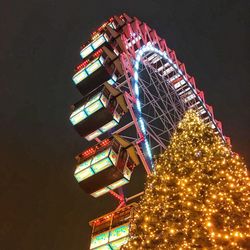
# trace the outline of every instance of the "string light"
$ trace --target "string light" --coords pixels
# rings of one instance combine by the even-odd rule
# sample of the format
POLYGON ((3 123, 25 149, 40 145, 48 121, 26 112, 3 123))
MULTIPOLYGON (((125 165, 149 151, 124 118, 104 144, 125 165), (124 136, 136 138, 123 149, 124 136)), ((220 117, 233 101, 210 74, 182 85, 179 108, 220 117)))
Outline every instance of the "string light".
POLYGON ((157 158, 155 164, 155 172, 148 177, 144 194, 133 219, 131 223, 131 236, 129 242, 121 248, 124 250, 133 250, 196 249, 250 249, 250 184, 247 169, 240 157, 232 151, 212 129, 202 121, 195 111, 189 110, 179 124, 166 151, 157 158))

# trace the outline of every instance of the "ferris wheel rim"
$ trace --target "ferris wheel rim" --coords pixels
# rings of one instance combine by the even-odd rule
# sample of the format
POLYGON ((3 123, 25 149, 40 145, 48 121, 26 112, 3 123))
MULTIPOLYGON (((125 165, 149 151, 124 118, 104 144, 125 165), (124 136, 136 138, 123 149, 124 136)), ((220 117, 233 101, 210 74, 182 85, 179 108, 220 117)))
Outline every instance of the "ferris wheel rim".
MULTIPOLYGON (((136 50, 135 60, 133 64, 134 75, 132 76, 133 86, 134 91, 136 100, 136 106, 137 112, 141 115, 138 119, 138 123, 145 138, 144 141, 146 148, 147 153, 150 158, 151 162, 152 160, 152 154, 148 140, 146 134, 146 130, 144 121, 141 113, 141 109, 140 94, 138 81, 139 79, 139 74, 138 72, 140 63, 143 63, 142 59, 144 54, 148 52, 152 52, 156 53, 162 57, 166 60, 172 63, 172 60, 168 57, 167 56, 166 52, 163 52, 159 49, 155 47, 149 42, 150 43, 143 45, 137 52, 136 50)), ((154 166, 153 162, 150 163, 152 163, 152 170, 154 170, 154 166)), ((180 72, 182 76, 184 76, 181 71, 180 72)))

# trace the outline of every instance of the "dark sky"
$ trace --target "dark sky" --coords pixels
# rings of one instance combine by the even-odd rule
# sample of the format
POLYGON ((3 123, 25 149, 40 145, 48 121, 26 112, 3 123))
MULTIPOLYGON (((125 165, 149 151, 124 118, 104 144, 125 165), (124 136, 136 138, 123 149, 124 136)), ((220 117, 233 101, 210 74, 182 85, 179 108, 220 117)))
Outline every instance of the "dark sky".
POLYGON ((166 39, 168 45, 176 50, 178 58, 185 63, 188 73, 196 78, 197 86, 205 92, 207 102, 214 107, 216 118, 222 121, 225 133, 231 137, 234 150, 242 155, 250 165, 249 143, 250 145, 249 128, 250 123, 249 104, 249 48, 250 0, 213 0, 208 1, 192 0, 187 1, 165 0, 133 0, 121 1, 117 0, 107 1, 96 0, 86 1, 32 0, 19 1, 0 1, 0 103, 0 160, 0 250, 86 250, 89 243, 89 232, 88 221, 115 207, 113 199, 108 197, 93 199, 81 191, 73 177, 74 156, 85 147, 85 143, 75 132, 68 121, 69 106, 81 97, 72 84, 71 78, 74 66, 80 62, 79 51, 80 45, 88 39, 91 32, 110 16, 124 12, 137 17, 156 29, 159 35, 166 39))

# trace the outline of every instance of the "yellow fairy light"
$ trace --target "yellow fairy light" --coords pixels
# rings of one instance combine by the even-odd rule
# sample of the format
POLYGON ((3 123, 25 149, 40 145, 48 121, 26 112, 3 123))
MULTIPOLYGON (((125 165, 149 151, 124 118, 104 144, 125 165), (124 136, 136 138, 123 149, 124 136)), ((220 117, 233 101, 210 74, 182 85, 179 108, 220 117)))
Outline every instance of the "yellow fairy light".
POLYGON ((237 233, 236 231, 234 234, 235 237, 238 237, 239 235, 238 231, 237 233))
POLYGON ((211 222, 207 222, 206 226, 207 224, 207 227, 211 227, 212 225, 212 223, 211 222))

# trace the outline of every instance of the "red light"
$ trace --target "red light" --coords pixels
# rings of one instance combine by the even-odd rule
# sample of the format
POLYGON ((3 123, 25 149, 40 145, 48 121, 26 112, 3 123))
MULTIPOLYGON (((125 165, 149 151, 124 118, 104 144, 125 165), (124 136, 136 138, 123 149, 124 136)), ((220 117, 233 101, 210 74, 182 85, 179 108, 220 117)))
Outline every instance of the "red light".
POLYGON ((82 153, 83 158, 89 157, 90 156, 94 154, 95 152, 95 148, 92 147, 82 153))
POLYGON ((78 71, 87 66, 89 63, 90 62, 88 58, 87 60, 83 61, 81 64, 76 67, 76 71, 78 71))
POLYGON ((104 29, 108 23, 109 22, 105 22, 105 23, 101 25, 98 29, 98 31, 100 31, 104 29))
POLYGON ((94 146, 89 148, 81 153, 80 156, 80 157, 84 159, 87 158, 88 158, 96 153, 100 148, 105 147, 111 143, 111 140, 109 139, 104 139, 103 141, 98 144, 94 146))
POLYGON ((110 139, 106 139, 104 140, 100 143, 101 148, 102 147, 104 147, 110 144, 110 139))
POLYGON ((103 51, 104 50, 100 49, 96 51, 93 55, 94 57, 98 57, 103 51))

